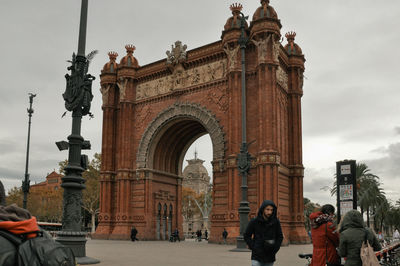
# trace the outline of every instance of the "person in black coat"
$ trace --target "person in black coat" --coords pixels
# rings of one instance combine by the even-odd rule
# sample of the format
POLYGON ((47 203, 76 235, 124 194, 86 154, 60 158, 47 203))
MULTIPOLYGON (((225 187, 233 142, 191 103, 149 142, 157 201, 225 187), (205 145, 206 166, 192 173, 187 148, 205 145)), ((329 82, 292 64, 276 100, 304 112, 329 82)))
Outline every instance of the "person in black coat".
POLYGON ((134 225, 131 230, 131 240, 134 241, 139 239, 136 237, 136 236, 138 232, 138 231, 135 227, 134 225))
POLYGON ((251 258, 252 262, 252 266, 272 266, 276 258, 276 254, 279 250, 283 239, 282 231, 279 219, 277 217, 277 208, 273 201, 269 200, 265 200, 260 206, 257 217, 250 221, 245 231, 244 238, 248 246, 252 251, 251 258))
POLYGON ((226 244, 226 240, 227 240, 228 233, 224 227, 223 233, 222 231, 222 235, 224 243, 225 244, 226 244))

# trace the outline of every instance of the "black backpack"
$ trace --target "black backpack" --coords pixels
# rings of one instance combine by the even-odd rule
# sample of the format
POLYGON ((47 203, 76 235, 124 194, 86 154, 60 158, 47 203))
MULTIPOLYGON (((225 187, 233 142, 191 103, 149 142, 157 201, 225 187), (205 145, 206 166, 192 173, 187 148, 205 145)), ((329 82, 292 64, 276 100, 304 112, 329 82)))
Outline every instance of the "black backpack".
POLYGON ((17 247, 17 256, 18 266, 75 266, 76 264, 74 256, 71 249, 54 240, 42 231, 37 232, 37 237, 28 239, 24 236, 16 235, 4 230, 0 230, 0 235, 7 239, 17 247))

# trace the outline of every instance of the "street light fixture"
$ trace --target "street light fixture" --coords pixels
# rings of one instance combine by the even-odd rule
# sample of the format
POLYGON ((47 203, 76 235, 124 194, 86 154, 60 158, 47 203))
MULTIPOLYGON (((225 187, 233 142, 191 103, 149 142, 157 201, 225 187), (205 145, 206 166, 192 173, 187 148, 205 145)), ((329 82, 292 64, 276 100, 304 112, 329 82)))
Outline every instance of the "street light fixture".
POLYGON ((240 12, 241 16, 240 18, 240 22, 241 35, 238 41, 241 51, 241 65, 242 69, 241 76, 241 115, 242 121, 241 125, 242 129, 242 141, 239 154, 237 158, 238 162, 238 170, 242 180, 241 188, 242 192, 242 199, 240 205, 238 209, 240 222, 240 234, 237 238, 237 245, 235 251, 248 251, 247 246, 244 240, 244 233, 247 227, 248 223, 248 217, 250 210, 247 194, 248 189, 247 182, 247 176, 248 176, 251 164, 251 157, 248 151, 248 146, 246 132, 246 97, 245 54, 246 45, 249 39, 245 35, 245 27, 248 16, 244 16, 243 12, 240 12))
POLYGON ((29 118, 28 127, 27 147, 26 159, 25 174, 24 180, 22 182, 22 188, 24 196, 23 197, 23 208, 26 209, 27 207, 27 197, 29 192, 30 184, 28 169, 29 161, 29 156, 30 138, 31 118, 34 111, 32 107, 33 102, 33 98, 37 96, 35 95, 37 94, 29 93, 29 98, 30 106, 27 110, 29 118))
POLYGON ((62 178, 62 187, 64 188, 63 201, 63 209, 62 230, 57 235, 57 241, 71 248, 76 258, 77 264, 93 264, 101 262, 92 258, 86 257, 85 247, 86 241, 86 233, 81 231, 82 213, 82 190, 85 189, 85 181, 82 177, 82 173, 85 169, 87 165, 87 156, 81 154, 81 149, 90 149, 90 142, 84 140, 81 134, 81 124, 82 116, 88 115, 91 116, 90 110, 92 98, 92 82, 95 78, 87 73, 90 59, 85 56, 86 31, 88 4, 88 0, 82 0, 79 36, 77 55, 73 54, 71 64, 67 69, 71 71, 71 75, 66 74, 66 89, 63 95, 66 109, 72 112, 72 131, 68 138, 68 143, 65 141, 56 142, 57 147, 61 150, 69 149, 68 163, 64 170, 66 175, 62 178))

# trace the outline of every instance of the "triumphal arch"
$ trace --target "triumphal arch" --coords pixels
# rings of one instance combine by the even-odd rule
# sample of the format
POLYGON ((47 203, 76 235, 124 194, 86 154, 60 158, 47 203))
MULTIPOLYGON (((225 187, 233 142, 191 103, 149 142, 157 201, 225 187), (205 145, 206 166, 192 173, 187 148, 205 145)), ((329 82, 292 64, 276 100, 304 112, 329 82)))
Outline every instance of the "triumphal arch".
MULTIPOLYGON (((233 4, 230 8, 232 13, 223 28, 221 40, 190 50, 182 41, 176 41, 166 53, 166 58, 141 67, 133 54, 135 49, 134 45, 126 45, 126 55, 117 63, 117 53, 111 51, 101 74, 101 91, 103 99, 103 124, 101 182, 101 198, 99 222, 95 237, 111 239, 128 239, 132 225, 137 228, 141 239, 167 239, 171 231, 177 227, 182 233, 181 195, 182 191, 182 167, 184 155, 191 144, 202 135, 209 134, 212 141, 213 165, 213 206, 209 219, 211 223, 210 241, 219 242, 223 228, 228 229, 230 241, 234 242, 239 233, 239 218, 238 209, 241 198, 241 179, 238 172, 237 159, 241 142, 241 53, 237 42, 241 34, 240 23, 241 4, 233 4)), ((248 180, 248 198, 251 210, 248 218, 254 217, 263 199, 272 199, 277 205, 286 243, 304 242, 307 238, 303 223, 303 183, 301 105, 304 65, 305 59, 301 49, 295 42, 295 32, 285 33, 287 43, 282 45, 281 22, 268 0, 261 0, 261 4, 245 27, 248 40, 245 51, 245 78, 247 90, 247 142, 255 141, 249 148, 252 157, 250 173, 248 180)))

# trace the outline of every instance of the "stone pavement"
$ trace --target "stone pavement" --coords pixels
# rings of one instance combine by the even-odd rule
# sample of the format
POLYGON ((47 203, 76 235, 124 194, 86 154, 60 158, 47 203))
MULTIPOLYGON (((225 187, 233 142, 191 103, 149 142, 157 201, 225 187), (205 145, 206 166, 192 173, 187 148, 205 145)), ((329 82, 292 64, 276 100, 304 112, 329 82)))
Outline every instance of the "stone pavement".
MULTIPOLYGON (((173 243, 165 241, 137 241, 137 242, 113 240, 92 240, 88 239, 86 246, 86 255, 93 258, 99 259, 102 263, 96 265, 103 266, 107 265, 126 266, 138 265, 143 266, 206 266, 210 265, 221 266, 242 266, 251 265, 250 258, 251 252, 230 252, 235 246, 231 245, 209 244, 205 241, 197 242, 193 240, 189 240, 173 243)), ((306 260, 298 258, 298 253, 312 252, 312 244, 307 245, 291 245, 281 248, 277 256, 277 260, 274 266, 289 266, 306 265, 306 260)))

